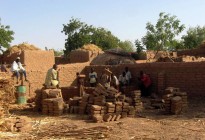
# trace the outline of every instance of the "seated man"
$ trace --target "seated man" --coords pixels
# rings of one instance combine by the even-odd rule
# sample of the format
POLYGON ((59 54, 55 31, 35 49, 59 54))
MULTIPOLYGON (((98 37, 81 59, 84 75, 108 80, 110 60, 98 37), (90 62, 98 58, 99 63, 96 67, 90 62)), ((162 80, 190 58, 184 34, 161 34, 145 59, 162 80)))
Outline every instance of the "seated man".
POLYGON ((57 89, 59 85, 58 76, 58 71, 57 70, 58 68, 56 64, 54 64, 52 68, 48 70, 46 75, 45 84, 43 84, 47 87, 45 88, 53 87, 57 87, 57 89))
POLYGON ((18 83, 20 74, 23 74, 25 78, 25 81, 29 81, 27 79, 26 72, 22 65, 20 61, 20 57, 16 57, 18 58, 12 63, 11 70, 16 77, 17 77, 17 85, 18 83))

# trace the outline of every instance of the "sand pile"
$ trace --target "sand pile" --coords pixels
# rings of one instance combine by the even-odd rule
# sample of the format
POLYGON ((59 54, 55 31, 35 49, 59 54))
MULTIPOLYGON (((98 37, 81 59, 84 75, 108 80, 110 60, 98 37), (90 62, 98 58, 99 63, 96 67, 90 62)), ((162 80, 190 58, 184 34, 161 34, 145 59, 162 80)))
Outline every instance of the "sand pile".
POLYGON ((134 59, 130 57, 126 56, 117 55, 117 54, 116 54, 105 53, 101 54, 96 57, 91 61, 91 65, 111 65, 126 64, 134 64, 136 63, 134 59))
POLYGON ((76 50, 82 50, 96 52, 102 52, 102 49, 99 47, 93 44, 89 44, 85 45, 82 47, 76 50))
POLYGON ((9 49, 5 52, 7 53, 11 53, 9 54, 20 52, 24 50, 40 50, 40 49, 33 45, 26 43, 22 43, 22 44, 11 46, 13 47, 7 48, 9 49))

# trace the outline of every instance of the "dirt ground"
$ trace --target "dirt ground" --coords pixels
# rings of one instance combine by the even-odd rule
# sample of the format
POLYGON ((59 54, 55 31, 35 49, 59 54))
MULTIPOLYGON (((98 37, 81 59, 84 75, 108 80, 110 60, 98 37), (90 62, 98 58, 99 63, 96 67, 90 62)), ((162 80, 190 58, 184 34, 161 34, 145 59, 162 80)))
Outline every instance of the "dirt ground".
POLYGON ((205 140, 205 108, 204 103, 205 97, 201 98, 193 98, 189 99, 189 109, 185 112, 180 115, 168 115, 163 112, 162 109, 146 109, 134 118, 129 118, 121 119, 117 122, 101 123, 94 123, 89 120, 88 116, 76 115, 67 114, 59 117, 52 117, 46 116, 33 112, 31 108, 27 108, 26 110, 13 110, 12 113, 13 116, 19 116, 23 115, 32 118, 33 131, 28 133, 22 133, 0 132, 0 139, 2 140, 6 139, 19 140, 31 140, 29 139, 38 140, 42 139, 45 140, 49 140, 53 139, 58 140, 60 139, 65 140, 85 139, 94 140, 98 139, 117 140, 196 140, 205 140))

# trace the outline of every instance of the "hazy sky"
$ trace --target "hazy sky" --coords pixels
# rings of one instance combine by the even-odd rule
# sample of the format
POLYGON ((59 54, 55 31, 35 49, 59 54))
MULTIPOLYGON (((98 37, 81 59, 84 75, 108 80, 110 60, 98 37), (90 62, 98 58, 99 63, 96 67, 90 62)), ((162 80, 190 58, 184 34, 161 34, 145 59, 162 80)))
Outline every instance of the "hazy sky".
POLYGON ((205 19, 204 15, 205 11, 205 0, 100 0, 31 0, 0 0, 0 13, 1 23, 4 25, 10 25, 11 29, 15 32, 14 36, 15 40, 11 43, 12 45, 27 42, 35 45, 43 49, 47 46, 48 48, 63 49, 66 36, 61 32, 64 24, 68 23, 71 17, 78 18, 82 21, 90 25, 94 25, 96 27, 103 27, 111 31, 116 36, 122 40, 129 40, 133 42, 137 39, 141 39, 141 37, 145 35, 146 31, 145 26, 148 21, 155 24, 160 12, 170 13, 172 15, 176 15, 180 19, 181 23, 185 24, 186 28, 193 27, 198 25, 203 26, 205 25, 205 19))

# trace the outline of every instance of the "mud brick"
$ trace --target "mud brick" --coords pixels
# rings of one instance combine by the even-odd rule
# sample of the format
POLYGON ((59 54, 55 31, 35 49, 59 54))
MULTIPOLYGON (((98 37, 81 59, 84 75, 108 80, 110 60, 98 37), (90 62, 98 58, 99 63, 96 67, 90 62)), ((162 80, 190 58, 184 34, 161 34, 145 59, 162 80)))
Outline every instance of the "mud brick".
POLYGON ((120 101, 114 103, 116 104, 114 105, 119 106, 123 106, 123 102, 118 102, 120 101))
POLYGON ((115 108, 108 108, 107 112, 110 113, 114 113, 115 112, 115 108))
POLYGON ((126 118, 128 114, 127 112, 122 112, 121 114, 121 118, 126 118))
POLYGON ((109 121, 114 121, 116 118, 116 114, 112 114, 112 119, 109 121))
POLYGON ((104 106, 106 102, 94 102, 94 105, 104 106))
POLYGON ((77 114, 78 114, 79 110, 79 106, 73 106, 74 113, 77 114))
POLYGON ((130 104, 132 104, 133 100, 131 99, 133 98, 127 97, 125 98, 125 102, 126 102, 130 104))
POLYGON ((187 93, 185 92, 174 92, 173 94, 176 96, 187 96, 187 93))
POLYGON ((97 114, 101 114, 101 111, 95 111, 91 110, 91 114, 94 114, 92 115, 97 114))
POLYGON ((80 106, 85 106, 86 107, 88 103, 89 102, 82 102, 81 101, 80 106))
POLYGON ((121 114, 116 114, 115 122, 116 121, 117 121, 121 118, 121 114))
POLYGON ((100 106, 96 105, 92 105, 91 108, 93 110, 97 110, 95 111, 99 110, 99 111, 103 108, 100 106))
POLYGON ((107 122, 111 121, 112 117, 112 115, 110 114, 105 114, 104 116, 103 114, 103 119, 106 123, 107 122))
POLYGON ((74 113, 74 107, 72 106, 68 107, 70 108, 69 111, 69 113, 74 113))
POLYGON ((165 100, 170 98, 174 96, 173 94, 165 94, 167 95, 163 95, 163 99, 165 99, 165 100))
POLYGON ((109 102, 107 102, 106 105, 108 108, 115 108, 115 105, 113 103, 109 102))
POLYGON ((103 115, 107 113, 107 111, 101 110, 100 113, 101 114, 103 115))
POLYGON ((103 117, 100 115, 95 115, 92 117, 94 122, 99 123, 103 121, 103 117))

